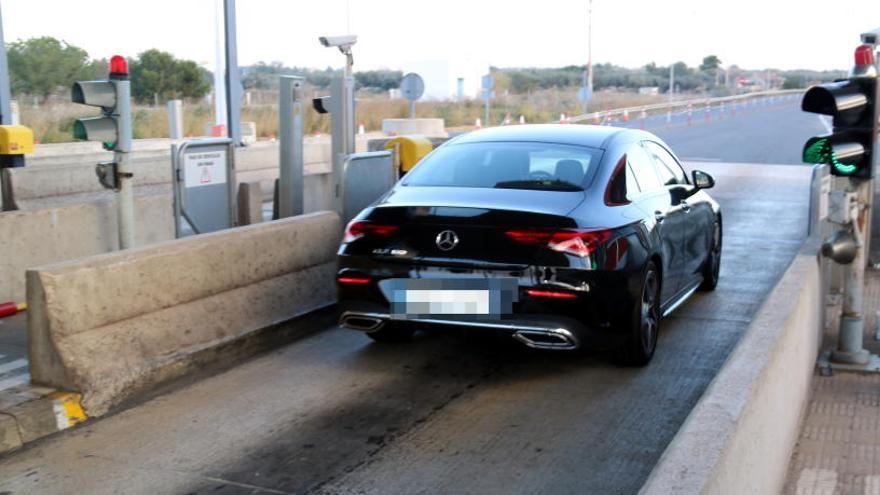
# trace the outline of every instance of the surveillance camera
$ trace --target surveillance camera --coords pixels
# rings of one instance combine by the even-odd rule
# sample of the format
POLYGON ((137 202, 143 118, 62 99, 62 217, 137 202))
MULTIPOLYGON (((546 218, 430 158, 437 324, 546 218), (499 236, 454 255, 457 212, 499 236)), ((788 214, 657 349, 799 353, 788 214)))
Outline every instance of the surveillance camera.
POLYGON ((349 48, 354 45, 357 41, 357 35, 345 35, 343 36, 337 36, 319 37, 319 40, 324 47, 332 47, 349 48))
POLYGON ((861 34, 861 41, 866 44, 877 45, 880 40, 880 27, 871 31, 867 32, 861 34))

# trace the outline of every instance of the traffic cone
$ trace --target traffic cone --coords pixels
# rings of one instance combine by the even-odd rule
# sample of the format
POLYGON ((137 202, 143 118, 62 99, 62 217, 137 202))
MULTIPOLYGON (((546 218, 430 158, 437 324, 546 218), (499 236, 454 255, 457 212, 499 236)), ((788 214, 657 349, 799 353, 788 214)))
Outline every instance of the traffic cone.
POLYGON ((643 109, 640 114, 640 127, 643 131, 646 127, 646 111, 643 109))
POLYGON ((358 128, 358 135, 364 135, 365 133, 365 128, 363 124, 360 124, 358 128))
POLYGON ((593 123, 594 125, 598 125, 601 123, 600 116, 599 112, 594 112, 593 115, 593 123))
POLYGON ((520 115, 519 120, 519 124, 524 124, 526 123, 526 119, 525 119, 524 115, 520 115))
POLYGON ((475 124, 475 128, 479 129, 482 128, 482 123, 480 118, 476 118, 475 124))
POLYGON ((561 124, 565 124, 566 122, 566 117, 565 113, 561 113, 560 116, 559 123, 561 124))
POLYGON ((624 109, 623 114, 623 120, 624 122, 628 122, 629 121, 629 117, 628 110, 626 109, 624 109))
POLYGON ((710 123, 711 119, 710 113, 711 107, 712 106, 708 103, 707 102, 704 114, 705 121, 706 123, 710 123))

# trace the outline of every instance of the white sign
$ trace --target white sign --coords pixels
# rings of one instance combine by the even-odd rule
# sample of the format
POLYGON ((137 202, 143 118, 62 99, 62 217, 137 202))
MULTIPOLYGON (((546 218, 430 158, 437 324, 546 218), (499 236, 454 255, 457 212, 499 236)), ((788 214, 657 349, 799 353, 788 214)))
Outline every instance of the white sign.
POLYGON ((185 187, 189 188, 212 185, 223 184, 227 183, 227 156, 225 150, 215 150, 217 151, 185 153, 184 158, 184 165, 185 187))

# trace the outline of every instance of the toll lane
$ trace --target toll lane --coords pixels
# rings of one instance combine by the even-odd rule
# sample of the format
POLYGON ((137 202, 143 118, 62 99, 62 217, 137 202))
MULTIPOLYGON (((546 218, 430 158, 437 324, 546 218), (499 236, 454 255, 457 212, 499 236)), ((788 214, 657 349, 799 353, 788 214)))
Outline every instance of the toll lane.
POLYGON ((669 123, 665 114, 647 117, 644 121, 637 115, 632 115, 628 122, 615 122, 611 124, 634 128, 643 127, 666 141, 683 161, 710 161, 744 163, 787 164, 801 164, 801 150, 808 137, 828 133, 827 123, 818 115, 805 113, 800 110, 800 95, 788 95, 781 97, 758 99, 734 107, 728 103, 723 110, 716 105, 707 113, 704 107, 695 107, 689 120, 686 110, 673 115, 669 123))
POLYGON ((721 279, 716 292, 700 293, 665 320, 655 360, 647 368, 621 368, 605 355, 574 356, 528 351, 510 341, 441 332, 424 333, 408 345, 380 345, 355 332, 331 328, 113 416, 41 442, 0 459, 0 490, 15 493, 114 493, 635 493, 747 326, 754 313, 790 261, 806 231, 809 168, 794 166, 755 166, 709 163, 697 165, 715 176, 718 185, 712 193, 724 210, 724 249, 721 279))

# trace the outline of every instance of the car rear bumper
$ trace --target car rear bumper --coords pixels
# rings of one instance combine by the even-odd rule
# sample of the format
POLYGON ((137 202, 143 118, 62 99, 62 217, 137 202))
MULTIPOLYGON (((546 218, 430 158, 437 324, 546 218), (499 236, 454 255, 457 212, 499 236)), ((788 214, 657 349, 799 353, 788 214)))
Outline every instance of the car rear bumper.
MULTIPOLYGON (((466 327, 471 329, 495 331, 508 333, 515 339, 529 347, 539 349, 562 350, 574 350, 582 347, 581 339, 584 331, 581 325, 573 320, 565 324, 556 325, 549 322, 536 322, 509 320, 487 321, 469 321, 447 320, 436 318, 417 318, 404 320, 408 323, 436 326, 445 326, 466 327)), ((377 331, 383 328, 391 319, 390 315, 386 313, 378 313, 347 311, 340 316, 340 324, 346 328, 368 332, 377 331)))

